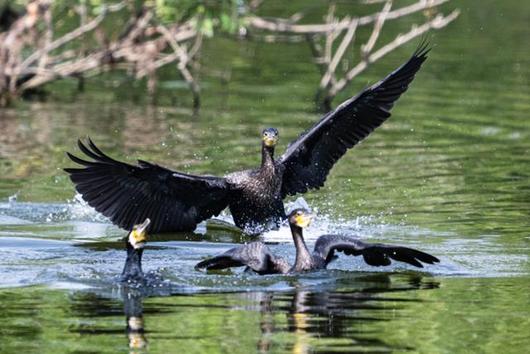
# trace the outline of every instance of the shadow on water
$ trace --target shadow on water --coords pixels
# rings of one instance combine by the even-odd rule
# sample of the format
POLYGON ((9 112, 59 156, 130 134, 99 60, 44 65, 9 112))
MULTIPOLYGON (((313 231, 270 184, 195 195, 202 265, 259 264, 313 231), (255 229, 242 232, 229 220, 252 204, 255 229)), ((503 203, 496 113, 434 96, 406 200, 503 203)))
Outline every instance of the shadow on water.
POLYGON ((380 334, 370 329, 370 323, 392 321, 400 317, 400 312, 411 303, 422 302, 414 296, 406 296, 407 292, 437 289, 440 284, 435 280, 417 273, 358 274, 323 287, 308 287, 296 279, 289 282, 293 290, 280 292, 266 291, 221 294, 177 295, 163 298, 151 296, 150 290, 125 287, 121 287, 113 293, 77 291, 70 296, 69 311, 73 317, 91 319, 95 325, 79 325, 68 328, 70 332, 81 336, 116 335, 123 332, 130 349, 140 349, 149 346, 157 346, 156 342, 169 340, 177 347, 180 340, 196 340, 226 342, 223 334, 210 336, 207 331, 202 335, 171 330, 171 323, 176 320, 181 323, 198 321, 208 326, 207 317, 214 311, 223 311, 230 323, 230 313, 239 312, 254 319, 254 348, 246 348, 249 352, 255 349, 261 353, 275 352, 279 349, 285 352, 299 353, 356 352, 390 352, 394 350, 415 350, 405 343, 397 346, 386 342, 380 334), (98 327, 99 318, 125 316, 124 329, 113 327, 98 327), (156 321, 158 325, 150 327, 156 321))

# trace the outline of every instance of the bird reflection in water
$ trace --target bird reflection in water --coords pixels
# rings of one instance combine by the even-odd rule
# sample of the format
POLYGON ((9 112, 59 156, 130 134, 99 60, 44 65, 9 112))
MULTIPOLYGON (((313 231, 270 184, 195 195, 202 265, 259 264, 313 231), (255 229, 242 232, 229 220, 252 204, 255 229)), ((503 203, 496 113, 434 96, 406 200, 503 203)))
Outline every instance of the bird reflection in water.
POLYGON ((124 313, 126 317, 126 331, 131 352, 129 353, 136 353, 136 351, 134 350, 146 348, 148 342, 145 336, 143 312, 143 295, 141 292, 127 289, 123 294, 124 308, 124 313))
MULTIPOLYGON (((188 322, 191 318, 198 323, 210 317, 215 309, 215 317, 221 315, 231 318, 236 311, 246 311, 245 317, 258 326, 253 346, 258 353, 284 352, 301 353, 346 352, 350 353, 367 352, 415 351, 408 343, 393 342, 386 338, 381 328, 394 328, 415 304, 422 303, 417 293, 440 287, 437 280, 425 274, 417 273, 358 273, 330 270, 290 277, 281 276, 291 290, 281 291, 255 291, 227 294, 218 297, 209 295, 203 300, 188 302, 197 297, 176 297, 165 305, 158 303, 143 307, 143 297, 155 298, 172 296, 171 293, 150 292, 145 289, 122 286, 117 291, 98 293, 80 291, 75 293, 71 300, 71 312, 80 318, 106 318, 113 316, 125 317, 125 326, 119 328, 105 326, 103 321, 82 322, 69 330, 84 335, 107 335, 123 337, 124 327, 127 338, 123 345, 127 344, 131 353, 142 353, 161 338, 164 346, 170 338, 172 344, 193 342, 203 349, 205 345, 218 345, 227 339, 226 335, 241 335, 248 332, 249 328, 219 328, 212 337, 206 337, 202 329, 190 327, 183 332, 175 333, 171 324, 164 326, 168 332, 163 337, 156 333, 160 328, 150 331, 146 330, 144 314, 166 321, 177 319, 188 322), (191 306, 195 307, 193 311, 180 311, 191 306), (197 339, 205 340, 198 344, 197 339)), ((238 313, 235 318, 241 318, 238 313)))
POLYGON ((275 340, 275 334, 288 332, 291 338, 285 349, 293 353, 309 353, 339 350, 353 353, 371 350, 381 351, 408 350, 414 349, 406 346, 398 347, 388 344, 378 334, 366 331, 366 325, 378 321, 389 321, 388 310, 399 317, 399 310, 403 308, 405 302, 420 301, 415 298, 405 299, 401 296, 397 299, 388 295, 394 292, 399 292, 439 288, 439 283, 431 278, 418 274, 365 274, 355 278, 353 285, 334 283, 330 289, 320 289, 316 291, 298 284, 291 284, 297 289, 293 292, 280 293, 268 292, 240 294, 256 304, 252 309, 260 312, 260 322, 261 336, 257 342, 258 353, 268 353, 279 344, 275 340), (278 317, 278 313, 286 313, 285 322, 278 317))

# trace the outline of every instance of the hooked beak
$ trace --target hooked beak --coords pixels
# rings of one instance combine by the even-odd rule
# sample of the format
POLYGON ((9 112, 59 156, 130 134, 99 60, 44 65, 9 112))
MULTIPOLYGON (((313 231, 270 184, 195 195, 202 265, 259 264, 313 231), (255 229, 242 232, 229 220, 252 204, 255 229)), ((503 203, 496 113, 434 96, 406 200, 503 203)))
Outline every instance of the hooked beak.
POLYGON ((264 139, 262 139, 266 147, 271 147, 275 146, 279 138, 275 137, 268 136, 267 135, 262 138, 264 139))
POLYGON ((143 234, 145 233, 148 226, 150 225, 151 221, 149 218, 146 218, 146 219, 143 223, 138 226, 137 231, 143 234))
POLYGON ((309 226, 314 216, 313 214, 303 214, 295 217, 296 225, 302 228, 309 226))
POLYGON ((129 241, 133 247, 137 249, 139 248, 143 248, 147 240, 147 228, 151 222, 149 218, 147 218, 143 223, 135 227, 131 233, 129 239, 129 241))

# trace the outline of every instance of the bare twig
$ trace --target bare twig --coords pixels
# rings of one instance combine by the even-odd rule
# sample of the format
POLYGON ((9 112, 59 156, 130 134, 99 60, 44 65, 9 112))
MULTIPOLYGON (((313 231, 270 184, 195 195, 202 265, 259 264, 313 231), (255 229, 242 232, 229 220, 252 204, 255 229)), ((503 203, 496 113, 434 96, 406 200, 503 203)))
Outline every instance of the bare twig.
POLYGON ((323 76, 320 83, 320 88, 324 88, 327 87, 334 75, 336 69, 339 62, 342 58, 346 50, 352 41, 357 27, 358 22, 357 19, 352 19, 350 23, 348 30, 344 36, 333 58, 329 64, 328 68, 326 72, 323 76))
POLYGON ((52 42, 41 50, 36 51, 31 55, 27 58, 24 61, 21 65, 21 71, 25 70, 25 69, 41 56, 44 54, 57 49, 62 46, 70 42, 86 33, 91 31, 95 29, 104 19, 107 14, 111 12, 116 12, 122 9, 126 4, 126 2, 121 2, 114 5, 108 6, 104 6, 101 12, 95 19, 71 32, 68 33, 52 42))
MULTIPOLYGON (((294 33, 311 34, 326 33, 330 31, 342 31, 347 29, 351 19, 344 19, 335 24, 306 24, 302 25, 289 23, 290 22, 268 20, 257 16, 251 16, 247 19, 248 25, 252 28, 274 32, 283 32, 294 33)), ((388 13, 385 20, 392 20, 412 14, 422 10, 434 8, 451 0, 420 0, 413 4, 399 8, 388 13)), ((364 26, 370 24, 376 21, 379 15, 379 11, 378 13, 361 17, 358 18, 358 26, 364 26)))
POLYGON ((322 75, 320 81, 316 96, 317 106, 330 109, 333 98, 348 85, 351 80, 363 71, 372 63, 404 43, 432 29, 438 29, 444 27, 458 16, 458 10, 445 17, 441 15, 433 17, 438 11, 437 7, 451 0, 418 0, 411 4, 392 9, 393 0, 369 0, 364 3, 385 3, 380 11, 364 16, 350 18, 346 16, 339 20, 334 17, 334 3, 329 6, 327 15, 323 24, 301 24, 280 18, 272 19, 266 19, 255 16, 248 16, 247 21, 249 28, 259 32, 272 33, 273 38, 281 38, 281 35, 295 37, 304 35, 310 46, 312 55, 322 75), (382 33, 384 25, 387 21, 402 18, 422 11, 426 22, 420 26, 414 25, 410 31, 403 35, 399 35, 392 41, 374 52, 377 43, 382 33), (361 27, 373 24, 368 40, 360 46, 360 57, 356 64, 350 65, 354 57, 354 51, 348 48, 355 48, 355 33, 361 27), (335 50, 334 40, 339 36, 343 36, 341 42, 335 50), (343 67, 338 69, 341 62, 343 67))
POLYGON ((367 68, 369 64, 378 60, 398 47, 423 34, 432 29, 437 29, 445 27, 451 22, 459 16, 459 10, 455 10, 446 16, 438 15, 433 19, 428 21, 422 25, 417 27, 413 27, 410 31, 404 34, 400 34, 391 42, 387 44, 370 55, 358 64, 347 73, 344 78, 338 81, 330 90, 327 98, 328 100, 334 97, 339 92, 356 76, 367 68))
POLYGON ((387 1, 378 16, 376 21, 375 21, 373 30, 369 39, 366 44, 361 46, 361 56, 364 57, 372 50, 381 32, 384 23, 392 5, 392 1, 387 1))
POLYGON ((71 31, 54 40, 50 5, 52 0, 32 0, 27 6, 27 12, 5 32, 0 34, 0 105, 7 103, 6 91, 12 96, 18 95, 26 90, 38 87, 54 80, 66 77, 74 77, 79 79, 82 86, 83 76, 90 76, 112 69, 124 69, 138 78, 147 76, 148 91, 153 92, 156 84, 156 70, 164 65, 175 62, 180 74, 189 84, 193 94, 195 105, 199 103, 199 85, 186 67, 199 51, 202 37, 195 28, 195 17, 183 23, 176 23, 167 27, 157 24, 154 8, 145 7, 138 13, 128 0, 103 7, 101 13, 93 19, 88 18, 85 4, 78 5, 79 26, 71 31), (128 11, 129 20, 124 26, 119 37, 113 41, 109 41, 105 31, 104 22, 108 14, 123 10, 128 11), (195 40, 190 50, 183 43, 194 38, 195 40), (84 40, 92 35, 95 41, 84 40), (167 49, 172 49, 173 53, 167 54, 167 49), (62 48, 69 45, 68 49, 62 48))
POLYGON ((254 11, 258 9, 262 4, 265 1, 263 0, 252 0, 249 2, 249 6, 250 10, 254 11))
MULTIPOLYGON (((334 33, 335 29, 331 28, 330 29, 326 34, 325 48, 323 60, 326 64, 329 64, 331 60, 333 42, 335 38, 334 33)), ((329 24, 333 24, 334 22, 335 3, 331 3, 329 7, 327 16, 326 17, 326 23, 329 24)))
MULTIPOLYGON (((181 47, 174 38, 169 30, 163 25, 158 25, 157 29, 164 37, 168 42, 172 48, 174 52, 178 58, 177 67, 185 81, 187 82, 194 96, 194 105, 198 107, 199 97, 199 87, 196 81, 187 67, 187 63, 190 61, 191 57, 188 52, 181 47)), ((137 76, 141 75, 142 72, 138 72, 137 76)))
MULTIPOLYGON (((43 43, 42 47, 44 47, 48 46, 51 42, 53 37, 52 18, 52 14, 50 9, 48 8, 44 14, 43 17, 45 25, 45 30, 43 38, 43 43)), ((40 57, 38 67, 43 68, 46 64, 48 57, 47 52, 46 54, 40 57)))
MULTIPOLYGON (((128 0, 124 0, 111 5, 103 6, 100 15, 90 18, 85 2, 76 8, 80 20, 78 27, 54 40, 51 13, 52 0, 30 0, 26 6, 26 13, 13 23, 8 30, 0 34, 0 105, 13 96, 19 95, 25 90, 37 87, 60 78, 71 77, 81 79, 109 70, 124 70, 136 79, 146 78, 149 91, 154 92, 157 82, 157 70, 166 65, 173 63, 193 94, 195 105, 199 104, 199 88, 196 75, 197 59, 203 37, 196 27, 201 15, 189 18, 183 23, 163 25, 157 19, 154 8, 146 6, 139 10, 128 0), (109 33, 107 24, 110 13, 123 11, 128 20, 124 25, 119 21, 118 37, 109 33)), ((444 27, 458 16, 458 11, 454 11, 447 16, 437 15, 438 7, 451 0, 416 0, 412 3, 392 10, 392 0, 363 0, 370 3, 384 3, 381 10, 365 16, 337 18, 335 3, 331 2, 323 24, 299 24, 304 12, 298 12, 285 18, 265 19, 251 14, 264 1, 254 0, 246 10, 244 21, 250 34, 249 38, 256 38, 267 41, 283 41, 294 42, 305 40, 310 44, 311 52, 322 76, 316 98, 328 108, 334 97, 371 64, 396 48, 430 30, 444 27), (386 21, 402 18, 422 11, 426 22, 395 38, 375 51, 386 21), (369 25, 374 25, 364 45, 356 46, 356 33, 369 25), (361 56, 356 58, 356 48, 360 48, 361 56)))
POLYGON ((369 4, 374 4, 383 3, 387 1, 388 0, 361 0, 361 3, 371 5, 369 4))

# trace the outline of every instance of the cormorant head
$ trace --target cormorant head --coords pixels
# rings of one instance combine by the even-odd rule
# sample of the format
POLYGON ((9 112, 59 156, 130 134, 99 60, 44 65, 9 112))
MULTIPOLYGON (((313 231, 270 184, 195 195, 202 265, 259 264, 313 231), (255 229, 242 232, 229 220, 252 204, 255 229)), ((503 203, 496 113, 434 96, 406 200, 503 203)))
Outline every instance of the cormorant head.
POLYGON ((263 130, 262 134, 262 138, 263 144, 267 147, 274 147, 276 144, 279 138, 279 134, 277 129, 273 128, 267 128, 263 130))
POLYGON ((294 210, 289 214, 288 218, 290 225, 293 225, 302 228, 308 227, 313 217, 313 216, 308 210, 301 208, 299 208, 294 210))
POLYGON ((128 237, 128 243, 135 249, 143 249, 147 240, 147 229, 151 221, 148 217, 143 223, 138 225, 134 225, 133 228, 128 237))

